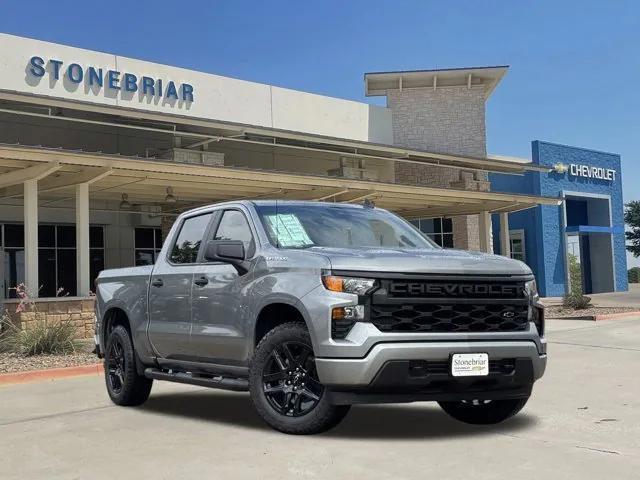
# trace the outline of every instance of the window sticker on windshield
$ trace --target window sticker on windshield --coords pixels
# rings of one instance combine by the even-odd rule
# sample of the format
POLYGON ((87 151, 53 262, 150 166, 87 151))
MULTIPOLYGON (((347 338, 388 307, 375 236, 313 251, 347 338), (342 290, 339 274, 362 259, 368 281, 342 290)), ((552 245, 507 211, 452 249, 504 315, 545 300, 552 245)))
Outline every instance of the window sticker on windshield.
POLYGON ((277 238, 279 245, 284 248, 291 247, 299 247, 313 245, 313 243, 297 217, 293 214, 279 214, 275 215, 267 215, 266 218, 277 238))

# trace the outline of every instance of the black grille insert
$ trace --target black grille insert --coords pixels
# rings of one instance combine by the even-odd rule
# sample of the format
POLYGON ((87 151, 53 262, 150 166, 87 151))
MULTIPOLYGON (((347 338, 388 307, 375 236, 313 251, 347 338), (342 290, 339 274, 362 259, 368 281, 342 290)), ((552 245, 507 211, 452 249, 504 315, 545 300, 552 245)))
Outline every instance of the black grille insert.
POLYGON ((434 279, 403 279, 381 280, 381 287, 372 295, 369 313, 370 321, 380 330, 384 332, 509 332, 526 330, 528 325, 528 301, 522 280, 457 278, 451 280, 440 278, 434 279))
POLYGON ((331 330, 333 339, 344 339, 348 334, 355 323, 355 321, 351 319, 333 319, 332 321, 331 330))
POLYGON ((390 304, 386 305, 376 304, 371 306, 371 321, 380 330, 384 332, 482 332, 517 331, 526 330, 528 309, 527 305, 479 304, 455 304, 431 303, 429 304, 390 304))

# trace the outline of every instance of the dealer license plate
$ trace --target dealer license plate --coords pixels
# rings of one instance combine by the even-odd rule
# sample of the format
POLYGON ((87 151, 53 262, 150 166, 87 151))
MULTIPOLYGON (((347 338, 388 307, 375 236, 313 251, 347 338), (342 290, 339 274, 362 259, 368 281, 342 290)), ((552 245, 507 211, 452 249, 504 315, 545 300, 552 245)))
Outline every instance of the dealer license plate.
POLYGON ((451 358, 451 373, 453 377, 474 376, 485 376, 489 374, 489 358, 487 353, 461 353, 457 354, 453 354, 451 358))

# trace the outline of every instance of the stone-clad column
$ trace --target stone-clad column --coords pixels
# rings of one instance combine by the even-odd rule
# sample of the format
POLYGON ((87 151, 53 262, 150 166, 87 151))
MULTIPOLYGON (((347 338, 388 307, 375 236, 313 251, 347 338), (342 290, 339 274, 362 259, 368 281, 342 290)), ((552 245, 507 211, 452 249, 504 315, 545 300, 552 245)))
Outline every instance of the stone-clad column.
MULTIPOLYGON (((434 152, 455 154, 476 157, 486 157, 485 106, 485 88, 482 84, 469 87, 463 86, 394 89, 387 91, 387 103, 392 112, 394 145, 434 152)), ((395 167, 396 182, 408 183, 428 186, 480 190, 489 190, 486 172, 466 172, 458 169, 397 163, 395 167)), ((478 215, 453 217, 454 246, 458 248, 480 250, 478 215)))

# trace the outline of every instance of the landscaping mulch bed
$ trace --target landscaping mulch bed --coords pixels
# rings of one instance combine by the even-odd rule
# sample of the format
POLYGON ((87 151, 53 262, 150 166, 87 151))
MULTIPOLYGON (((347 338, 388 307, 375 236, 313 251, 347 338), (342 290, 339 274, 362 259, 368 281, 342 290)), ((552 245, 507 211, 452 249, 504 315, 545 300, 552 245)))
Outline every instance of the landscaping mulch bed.
POLYGON ((24 356, 12 353, 0 353, 0 374, 27 371, 87 365, 98 363, 101 361, 95 354, 91 353, 94 347, 93 344, 82 344, 75 353, 64 355, 44 355, 24 356))
POLYGON ((638 308, 630 307, 590 307, 586 309, 578 310, 570 309, 555 305, 553 306, 547 306, 545 309, 545 317, 549 319, 570 318, 576 318, 593 317, 599 315, 605 315, 638 311, 638 308))

